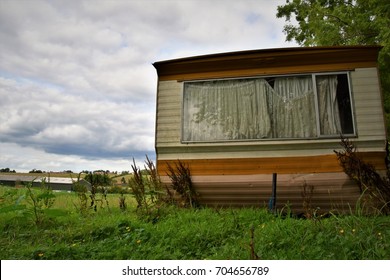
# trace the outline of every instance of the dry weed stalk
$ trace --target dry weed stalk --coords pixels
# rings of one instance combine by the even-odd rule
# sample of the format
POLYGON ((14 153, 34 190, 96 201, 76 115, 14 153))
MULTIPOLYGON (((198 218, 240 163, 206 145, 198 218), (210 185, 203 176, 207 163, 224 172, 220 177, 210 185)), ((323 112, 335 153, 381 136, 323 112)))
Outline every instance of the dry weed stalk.
POLYGON ((334 151, 345 173, 358 184, 361 193, 367 201, 363 205, 370 205, 374 210, 378 210, 383 213, 388 214, 390 213, 390 173, 387 165, 387 176, 383 177, 379 174, 373 165, 365 161, 360 157, 356 147, 348 138, 341 137, 341 145, 343 149, 342 151, 334 151))
POLYGON ((179 194, 182 200, 182 206, 187 207, 195 208, 199 207, 198 195, 193 186, 191 177, 190 170, 184 163, 179 160, 178 159, 178 163, 175 163, 175 168, 168 164, 168 172, 167 174, 171 180, 172 184, 172 189, 179 194))

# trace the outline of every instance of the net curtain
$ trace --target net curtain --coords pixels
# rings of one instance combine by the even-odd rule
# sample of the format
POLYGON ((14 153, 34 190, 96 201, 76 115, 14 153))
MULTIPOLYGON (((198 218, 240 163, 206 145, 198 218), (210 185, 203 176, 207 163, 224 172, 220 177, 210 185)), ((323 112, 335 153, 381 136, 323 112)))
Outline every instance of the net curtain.
MULTIPOLYGON (((317 132, 316 112, 312 76, 291 77, 226 80, 186 83, 184 91, 183 130, 183 141, 219 141, 276 138, 301 138, 316 137, 317 132)), ((337 78, 330 76, 325 76, 316 84, 320 103, 319 107, 321 132, 327 134, 335 134, 339 128, 336 94, 337 84, 337 78)))

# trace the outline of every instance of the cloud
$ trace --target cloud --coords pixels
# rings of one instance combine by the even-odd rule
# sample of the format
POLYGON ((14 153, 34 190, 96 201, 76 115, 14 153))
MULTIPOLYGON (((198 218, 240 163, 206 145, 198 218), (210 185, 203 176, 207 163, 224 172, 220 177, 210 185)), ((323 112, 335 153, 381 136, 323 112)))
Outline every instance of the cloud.
POLYGON ((0 117, 0 138, 1 142, 19 143, 20 145, 38 148, 50 153, 63 154, 73 154, 90 157, 128 157, 131 153, 152 152, 154 131, 149 128, 154 127, 154 108, 148 108, 142 103, 136 103, 127 102, 117 103, 106 100, 90 100, 84 96, 66 95, 63 91, 50 88, 41 89, 40 85, 29 82, 18 83, 10 79, 0 78, 0 97, 2 101, 2 113, 0 117), (140 138, 145 140, 137 143, 140 138))
POLYGON ((283 21, 275 19, 276 4, 284 4, 282 0, 273 2, 257 0, 231 1, 151 1, 95 1, 1 0, 0 5, 0 120, 0 164, 14 169, 26 166, 21 162, 10 158, 10 154, 19 154, 18 149, 25 151, 25 163, 36 164, 29 169, 38 168, 51 158, 58 160, 59 166, 68 166, 68 159, 74 160, 75 165, 106 161, 114 165, 133 156, 140 158, 147 154, 154 156, 155 99, 157 78, 152 63, 161 60, 211 53, 286 46, 282 31, 283 21), (42 160, 32 158, 38 154, 42 160))

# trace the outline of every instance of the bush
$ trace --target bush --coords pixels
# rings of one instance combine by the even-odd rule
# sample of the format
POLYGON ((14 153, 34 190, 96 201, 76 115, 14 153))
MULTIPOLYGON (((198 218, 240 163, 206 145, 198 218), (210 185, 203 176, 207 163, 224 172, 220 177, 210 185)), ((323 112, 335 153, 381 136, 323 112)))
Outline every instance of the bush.
POLYGON ((342 137, 341 140, 342 151, 333 151, 335 152, 342 167, 345 173, 358 184, 362 195, 361 200, 361 207, 367 208, 363 211, 373 212, 372 211, 388 214, 390 213, 390 172, 388 166, 385 178, 380 175, 372 164, 366 162, 360 157, 356 147, 350 140, 342 137))
POLYGON ((177 164, 175 164, 175 168, 168 164, 168 174, 167 174, 170 178, 172 182, 172 189, 179 194, 181 198, 181 202, 182 206, 187 207, 196 208, 200 206, 198 198, 198 194, 193 186, 190 171, 188 167, 186 166, 179 160, 177 164))
POLYGON ((167 197, 170 195, 164 189, 156 170, 154 163, 146 156, 145 169, 141 170, 136 164, 133 157, 132 171, 133 169, 133 177, 129 181, 129 186, 132 190, 132 194, 137 202, 137 212, 148 220, 156 221, 159 217, 160 213, 160 208, 168 201, 167 197))

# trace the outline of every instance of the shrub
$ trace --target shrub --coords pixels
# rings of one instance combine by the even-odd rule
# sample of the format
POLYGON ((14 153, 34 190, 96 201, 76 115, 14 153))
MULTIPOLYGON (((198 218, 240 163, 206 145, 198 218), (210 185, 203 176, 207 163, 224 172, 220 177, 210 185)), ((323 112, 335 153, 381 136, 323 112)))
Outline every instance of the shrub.
POLYGON ((360 157, 356 147, 348 138, 341 137, 341 145, 343 149, 342 151, 334 151, 345 173, 358 184, 361 194, 361 206, 366 208, 366 211, 377 211, 388 214, 390 213, 390 172, 387 165, 387 173, 384 178, 380 175, 372 164, 366 162, 360 157))
MULTIPOLYGON (((159 217, 160 213, 160 209, 168 200, 168 193, 164 189, 154 164, 146 155, 145 168, 143 171, 136 164, 133 157, 132 171, 133 169, 133 177, 129 181, 129 186, 131 189, 137 203, 137 212, 148 220, 156 221, 159 217)), ((125 202, 121 200, 120 203, 125 202)))
POLYGON ((36 225, 40 225, 43 223, 45 216, 45 210, 51 208, 53 204, 55 199, 55 195, 53 193, 52 189, 46 183, 46 179, 43 179, 39 190, 33 191, 32 187, 34 180, 26 185, 27 191, 26 195, 27 197, 27 201, 32 207, 30 209, 33 215, 33 220, 36 225))
POLYGON ((188 167, 186 166, 179 160, 173 168, 169 163, 168 166, 168 174, 167 174, 170 178, 172 182, 172 189, 179 194, 181 198, 181 202, 182 206, 187 207, 196 208, 200 206, 198 198, 198 194, 193 186, 190 171, 188 167))

